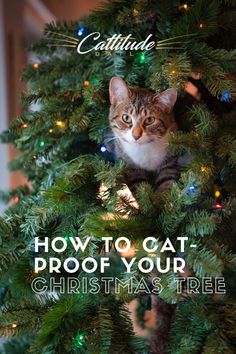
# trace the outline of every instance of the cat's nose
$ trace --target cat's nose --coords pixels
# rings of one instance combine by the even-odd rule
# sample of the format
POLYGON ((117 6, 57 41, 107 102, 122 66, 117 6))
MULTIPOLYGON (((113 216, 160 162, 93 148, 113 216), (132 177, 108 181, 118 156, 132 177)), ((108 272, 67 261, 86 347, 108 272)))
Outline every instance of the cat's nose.
POLYGON ((132 131, 132 135, 136 141, 137 140, 142 136, 142 128, 138 126, 136 127, 134 127, 132 131))

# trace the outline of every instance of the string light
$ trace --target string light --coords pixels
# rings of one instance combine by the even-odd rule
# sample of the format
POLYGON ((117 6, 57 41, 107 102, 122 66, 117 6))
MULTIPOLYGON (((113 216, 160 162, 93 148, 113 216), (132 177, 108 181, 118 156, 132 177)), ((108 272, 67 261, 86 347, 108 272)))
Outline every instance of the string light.
POLYGON ((45 146, 45 142, 44 141, 40 141, 39 145, 40 147, 44 147, 45 146))
POLYGON ((14 203, 18 203, 20 200, 20 199, 17 195, 14 199, 14 203))
POLYGON ((104 153, 105 152, 107 151, 106 147, 104 146, 103 145, 100 149, 100 151, 104 153))
POLYGON ((82 334, 80 334, 78 339, 81 340, 83 340, 84 339, 84 335, 82 334))
POLYGON ((204 28, 204 23, 202 22, 201 21, 198 25, 199 28, 202 29, 204 28))
POLYGON ((85 80, 83 83, 83 86, 87 87, 87 85, 88 87, 90 83, 89 82, 89 81, 85 80))
POLYGON ((139 12, 138 10, 134 8, 132 12, 132 13, 134 17, 138 16, 139 12))
POLYGON ((201 172, 203 173, 207 172, 207 168, 204 166, 201 167, 201 172))
POLYGON ((19 196, 14 196, 16 197, 13 197, 9 200, 8 205, 11 206, 12 206, 18 203, 20 200, 19 196))
POLYGON ((82 36, 84 34, 85 30, 85 28, 83 27, 79 27, 77 30, 77 34, 78 36, 82 36))
POLYGON ((16 328, 17 326, 16 322, 15 324, 14 322, 12 325, 12 328, 16 328))
POLYGON ((68 235, 67 235, 64 237, 67 242, 69 242, 70 239, 68 235))
POLYGON ((65 122, 64 122, 60 120, 59 120, 55 122, 57 123, 56 124, 57 126, 62 128, 65 127, 65 122))
POLYGON ((187 3, 184 3, 179 6, 179 10, 183 12, 186 12, 189 8, 187 3))
POLYGON ((146 62, 146 57, 144 52, 142 52, 139 56, 139 62, 142 64, 146 62))
POLYGON ((28 127, 29 126, 25 123, 23 124, 22 124, 21 128, 24 129, 28 127))
POLYGON ((216 205, 215 203, 215 208, 219 210, 222 209, 222 205, 218 203, 216 205))
POLYGON ((53 131, 52 127, 50 130, 49 128, 49 133, 52 133, 53 131))
POLYGON ((220 101, 226 102, 230 102, 231 100, 231 96, 229 91, 226 90, 224 91, 223 92, 220 99, 222 100, 220 101))
POLYGON ((38 69, 39 67, 39 63, 34 63, 33 65, 34 69, 38 69))
POLYGON ((38 157, 35 155, 33 155, 33 158, 36 159, 38 157))
POLYGON ((148 257, 152 258, 153 257, 157 257, 157 253, 152 252, 154 253, 150 253, 149 252, 148 257))
POLYGON ((194 194, 196 192, 197 188, 197 186, 195 185, 190 185, 192 186, 188 187, 188 193, 190 194, 194 194))
POLYGON ((84 344, 83 342, 85 338, 85 335, 81 333, 77 335, 75 339, 74 337, 74 346, 75 350, 77 348, 82 348, 84 344))
POLYGON ((218 198, 221 196, 221 192, 218 190, 216 191, 215 192, 215 197, 218 198))

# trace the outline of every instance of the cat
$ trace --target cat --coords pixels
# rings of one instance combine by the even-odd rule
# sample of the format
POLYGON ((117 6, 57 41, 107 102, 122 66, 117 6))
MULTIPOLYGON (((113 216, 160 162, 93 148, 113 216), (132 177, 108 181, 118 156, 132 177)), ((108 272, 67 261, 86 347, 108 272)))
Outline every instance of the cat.
MULTIPOLYGON (((124 80, 118 77, 113 77, 110 81, 109 90, 110 100, 109 123, 113 134, 115 155, 115 160, 124 160, 128 165, 128 171, 124 179, 124 183, 127 184, 131 192, 134 193, 139 182, 146 181, 150 182, 159 190, 164 190, 170 187, 174 181, 179 180, 180 170, 178 164, 178 157, 168 154, 167 149, 167 140, 169 133, 177 130, 177 124, 175 120, 173 111, 177 98, 177 90, 170 88, 159 94, 150 89, 144 88, 128 87, 124 80)), ((164 353, 165 351, 170 320, 175 311, 175 307, 157 299, 151 306, 150 316, 154 319, 155 324, 152 330, 153 334, 149 338, 149 345, 152 353, 164 353)), ((133 319, 137 316, 133 314, 133 319)), ((136 330, 140 331, 137 326, 136 330)))
POLYGON ((171 156, 167 153, 167 138, 169 133, 176 131, 177 127, 174 117, 173 110, 177 97, 177 93, 175 89, 170 88, 159 94, 151 90, 152 89, 128 87, 124 80, 118 77, 113 77, 110 81, 109 89, 110 101, 109 123, 114 136, 115 155, 117 160, 122 160, 126 162, 130 168, 127 177, 127 183, 131 191, 134 190, 138 182, 152 180, 157 188, 162 190, 171 186, 173 182, 179 178, 179 172, 178 168, 177 157, 171 156))

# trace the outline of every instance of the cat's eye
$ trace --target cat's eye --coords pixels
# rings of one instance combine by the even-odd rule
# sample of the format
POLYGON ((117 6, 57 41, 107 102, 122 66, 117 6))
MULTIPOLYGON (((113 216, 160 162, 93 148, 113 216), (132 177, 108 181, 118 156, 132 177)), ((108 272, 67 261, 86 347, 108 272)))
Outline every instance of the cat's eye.
POLYGON ((144 122, 144 125, 147 125, 145 126, 153 124, 155 122, 155 118, 151 116, 149 117, 147 117, 144 122))
POLYGON ((132 118, 128 115, 127 114, 123 114, 122 117, 123 122, 130 124, 132 122, 132 118))

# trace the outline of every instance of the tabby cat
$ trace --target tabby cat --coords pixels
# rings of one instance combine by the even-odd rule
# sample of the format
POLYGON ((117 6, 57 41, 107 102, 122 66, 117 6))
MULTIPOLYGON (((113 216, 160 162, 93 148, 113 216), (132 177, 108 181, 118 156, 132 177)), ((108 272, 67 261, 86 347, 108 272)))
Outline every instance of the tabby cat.
POLYGON ((113 77, 110 82, 109 88, 110 100, 111 104, 109 116, 109 120, 113 135, 116 159, 125 161, 130 166, 127 183, 132 192, 139 181, 152 180, 156 187, 163 189, 167 188, 171 185, 173 181, 179 179, 179 174, 177 162, 177 157, 171 156, 167 154, 166 146, 168 133, 174 131, 178 128, 174 119, 173 110, 177 97, 177 92, 173 89, 169 89, 159 94, 149 89, 128 87, 122 79, 117 77, 113 77))

